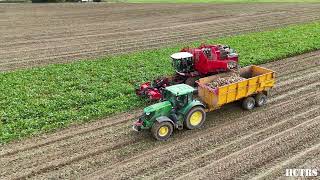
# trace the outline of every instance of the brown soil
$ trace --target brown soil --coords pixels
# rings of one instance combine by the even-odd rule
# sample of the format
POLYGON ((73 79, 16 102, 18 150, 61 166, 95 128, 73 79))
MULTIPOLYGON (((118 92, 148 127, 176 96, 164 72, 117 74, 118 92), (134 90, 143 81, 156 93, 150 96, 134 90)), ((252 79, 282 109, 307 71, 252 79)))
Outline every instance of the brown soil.
POLYGON ((320 4, 273 4, 269 3, 265 4, 231 4, 224 5, 220 4, 114 4, 102 3, 88 4, 4 4, 0 6, 0 71, 5 71, 48 64, 70 62, 75 60, 124 53, 144 49, 152 49, 179 42, 184 43, 191 41, 236 34, 253 31, 257 31, 294 24, 320 20, 320 4))
POLYGON ((137 133, 132 131, 131 125, 135 119, 141 112, 137 111, 90 123, 65 129, 55 133, 48 134, 18 142, 11 143, 0 148, 0 179, 14 179, 18 178, 45 179, 108 179, 147 178, 161 179, 165 178, 196 179, 208 178, 229 179, 236 177, 242 179, 254 178, 271 179, 283 177, 286 168, 306 168, 319 167, 320 157, 320 95, 319 91, 320 87, 320 51, 306 54, 262 65, 277 72, 277 84, 271 93, 267 106, 248 111, 242 110, 238 103, 231 104, 213 112, 209 113, 203 128, 198 130, 190 130, 176 131, 171 139, 166 142, 155 141, 148 132, 137 133))

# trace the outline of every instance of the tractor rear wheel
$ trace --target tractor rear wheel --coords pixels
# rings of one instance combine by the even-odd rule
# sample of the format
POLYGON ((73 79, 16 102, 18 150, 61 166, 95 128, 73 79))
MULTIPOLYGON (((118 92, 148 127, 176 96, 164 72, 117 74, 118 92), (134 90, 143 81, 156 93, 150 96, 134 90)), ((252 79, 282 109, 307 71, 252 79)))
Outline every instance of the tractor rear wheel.
POLYGON ((186 128, 191 130, 192 129, 198 128, 202 126, 206 118, 206 114, 203 107, 198 106, 193 108, 188 112, 188 113, 184 122, 184 125, 186 128))
POLYGON ((266 104, 267 100, 267 96, 265 94, 261 93, 260 93, 255 96, 256 106, 259 107, 260 107, 266 104))
POLYGON ((172 135, 173 131, 173 126, 170 122, 164 121, 166 122, 160 122, 162 123, 156 122, 155 123, 152 128, 151 131, 154 138, 161 141, 165 141, 166 140, 172 135))
POLYGON ((242 107, 247 110, 252 110, 255 106, 256 103, 254 98, 252 97, 248 97, 244 99, 242 103, 242 107))

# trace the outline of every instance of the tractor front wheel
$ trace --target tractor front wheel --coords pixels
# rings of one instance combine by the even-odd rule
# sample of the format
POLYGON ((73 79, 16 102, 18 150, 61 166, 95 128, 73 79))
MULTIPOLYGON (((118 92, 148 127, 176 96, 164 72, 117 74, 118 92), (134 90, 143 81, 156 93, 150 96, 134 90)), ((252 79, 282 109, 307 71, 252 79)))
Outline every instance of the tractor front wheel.
POLYGON ((165 141, 166 140, 172 135, 173 131, 173 125, 169 122, 164 122, 158 123, 160 122, 155 122, 155 123, 152 128, 151 131, 154 138, 161 141, 165 141))
POLYGON ((188 113, 184 122, 184 126, 188 129, 193 129, 201 127, 204 122, 206 118, 206 114, 203 107, 198 106, 193 108, 188 112, 188 113))

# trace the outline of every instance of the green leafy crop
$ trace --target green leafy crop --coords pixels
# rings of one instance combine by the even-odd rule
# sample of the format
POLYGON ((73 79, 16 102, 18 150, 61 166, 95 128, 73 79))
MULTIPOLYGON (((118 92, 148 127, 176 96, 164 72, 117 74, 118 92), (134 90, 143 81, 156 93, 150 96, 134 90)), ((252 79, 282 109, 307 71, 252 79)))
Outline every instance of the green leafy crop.
MULTIPOLYGON (((92 61, 82 61, 69 64, 50 65, 46 67, 23 70, 12 72, 8 72, 0 74, 0 144, 6 142, 33 134, 49 131, 57 128, 64 127, 75 122, 82 122, 94 119, 105 117, 115 113, 127 111, 140 107, 147 103, 137 97, 134 92, 134 88, 136 84, 161 76, 173 73, 171 65, 170 54, 177 52, 183 47, 182 44, 156 50, 151 50, 117 56, 103 58, 92 61)), ((241 65, 259 64, 315 50, 320 48, 320 22, 291 26, 264 32, 259 32, 217 39, 208 40, 207 43, 215 44, 217 43, 228 44, 237 49, 240 56, 241 65)), ((194 42, 189 46, 198 46, 201 42, 194 42)))

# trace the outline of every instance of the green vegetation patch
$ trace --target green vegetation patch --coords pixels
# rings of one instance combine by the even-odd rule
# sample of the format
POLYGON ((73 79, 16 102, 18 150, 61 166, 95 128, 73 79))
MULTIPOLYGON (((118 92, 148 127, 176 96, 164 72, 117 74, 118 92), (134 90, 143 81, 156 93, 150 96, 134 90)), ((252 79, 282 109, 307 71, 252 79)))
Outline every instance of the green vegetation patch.
MULTIPOLYGON (((83 122, 99 118, 105 117, 118 112, 128 111, 138 107, 144 106, 146 102, 136 97, 134 90, 135 84, 154 79, 158 76, 168 75, 174 72, 171 66, 170 54, 178 51, 184 46, 180 44, 172 47, 164 48, 157 50, 151 50, 111 57, 107 57, 91 61, 82 61, 69 64, 52 65, 45 67, 4 73, 0 74, 0 144, 32 134, 49 131, 53 129, 64 127, 75 122, 83 122)), ((238 50, 242 66, 253 64, 259 64, 315 50, 320 48, 320 22, 291 26, 264 32, 259 32, 210 40, 205 43, 215 44, 218 43, 230 45, 238 50)), ((201 42, 195 42, 188 45, 197 47, 201 42)))

